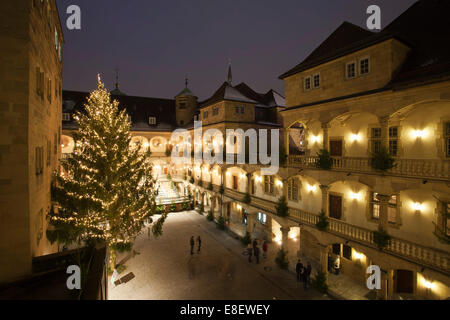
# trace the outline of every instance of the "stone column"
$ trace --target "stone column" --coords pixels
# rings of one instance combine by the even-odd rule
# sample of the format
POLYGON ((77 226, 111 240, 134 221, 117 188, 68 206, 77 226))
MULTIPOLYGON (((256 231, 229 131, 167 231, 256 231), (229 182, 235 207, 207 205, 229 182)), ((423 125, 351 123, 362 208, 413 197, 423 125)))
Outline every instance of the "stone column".
POLYGON ((286 252, 287 252, 288 246, 288 234, 290 230, 290 227, 281 227, 280 230, 282 234, 282 240, 281 249, 286 252))
POLYGON ((388 224, 388 203, 391 198, 391 196, 389 195, 377 194, 377 196, 376 196, 380 203, 379 223, 380 226, 385 230, 387 230, 388 224))
POLYGON ((325 279, 327 286, 328 284, 328 258, 329 246, 327 245, 320 245, 321 249, 320 254, 320 260, 321 270, 319 270, 325 274, 325 279))
POLYGON ((329 123, 322 123, 323 137, 323 149, 329 150, 329 130, 330 126, 329 123))
POLYGON ((253 212, 247 211, 247 231, 250 235, 250 238, 253 238, 254 229, 256 220, 256 212, 253 212))
POLYGON ((377 299, 380 300, 389 300, 392 295, 393 291, 393 270, 389 270, 385 271, 386 270, 381 270, 381 289, 377 291, 377 299))
POLYGON ((389 117, 385 116, 387 117, 381 117, 380 116, 379 121, 381 128, 381 143, 382 147, 387 149, 389 146, 389 117))
POLYGON ((283 183, 282 190, 282 194, 286 199, 287 202, 289 200, 288 193, 288 179, 283 179, 282 182, 283 183))
POLYGON ((284 131, 285 134, 284 139, 284 144, 286 155, 289 156, 290 148, 290 128, 285 128, 284 131))
POLYGON ((330 187, 326 185, 320 185, 320 188, 322 192, 322 209, 325 213, 325 217, 329 217, 329 191, 330 187))

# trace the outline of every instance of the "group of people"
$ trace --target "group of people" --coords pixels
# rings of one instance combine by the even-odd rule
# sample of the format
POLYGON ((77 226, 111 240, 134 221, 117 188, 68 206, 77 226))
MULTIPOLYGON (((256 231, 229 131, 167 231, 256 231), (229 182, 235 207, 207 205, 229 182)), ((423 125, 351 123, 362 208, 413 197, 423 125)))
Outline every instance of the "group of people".
MULTIPOLYGON (((248 244, 247 250, 247 254, 249 259, 249 263, 253 262, 252 261, 252 257, 254 256, 256 260, 256 263, 259 264, 260 256, 260 252, 261 250, 259 246, 259 242, 258 239, 254 239, 253 242, 248 244)), ((263 258, 266 259, 267 257, 268 243, 265 239, 262 244, 263 258)))
POLYGON ((308 262, 306 268, 302 263, 300 259, 299 259, 296 266, 297 281, 303 282, 304 287, 305 291, 307 289, 310 282, 310 278, 312 269, 310 262, 308 262))
MULTIPOLYGON (((195 240, 194 236, 191 236, 190 241, 190 252, 192 256, 194 253, 195 240)), ((202 241, 200 236, 198 236, 197 239, 197 253, 200 253, 201 249, 201 247, 202 241)))

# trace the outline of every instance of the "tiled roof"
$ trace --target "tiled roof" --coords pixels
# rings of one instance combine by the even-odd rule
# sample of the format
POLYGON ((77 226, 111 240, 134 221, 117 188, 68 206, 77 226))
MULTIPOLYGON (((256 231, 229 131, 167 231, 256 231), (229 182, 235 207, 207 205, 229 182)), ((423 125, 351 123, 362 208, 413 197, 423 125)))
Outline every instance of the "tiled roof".
MULTIPOLYGON (((111 97, 119 102, 119 108, 121 109, 125 108, 131 117, 132 123, 132 130, 139 131, 167 131, 172 130, 176 127, 175 106, 175 100, 154 98, 141 97, 122 95, 116 95, 111 97), (149 125, 149 117, 156 117, 157 125, 149 125)), ((63 90, 63 113, 75 113, 75 111, 82 111, 90 93, 86 92, 71 91, 63 90)), ((76 129, 76 125, 73 120, 72 122, 63 122, 63 129, 76 129)))
POLYGON ((240 102, 251 103, 255 104, 258 102, 243 94, 238 90, 227 82, 224 82, 214 94, 208 99, 201 103, 200 107, 204 107, 218 102, 227 100, 228 101, 235 101, 240 102))

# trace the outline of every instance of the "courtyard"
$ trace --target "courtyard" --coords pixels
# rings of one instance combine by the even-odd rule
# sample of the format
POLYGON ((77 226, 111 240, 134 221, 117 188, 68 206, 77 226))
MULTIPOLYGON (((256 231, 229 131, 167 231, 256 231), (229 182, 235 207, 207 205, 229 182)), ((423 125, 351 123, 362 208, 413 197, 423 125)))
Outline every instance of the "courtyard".
MULTIPOLYGON (((118 255, 118 262, 124 261, 126 268, 117 278, 125 280, 119 285, 109 284, 109 300, 233 300, 246 299, 253 300, 330 299, 325 295, 321 294, 311 288, 304 290, 301 284, 296 282, 295 275, 288 271, 279 269, 275 264, 273 258, 277 249, 273 243, 269 248, 269 254, 266 260, 262 259, 258 265, 255 261, 249 264, 247 256, 243 254, 244 248, 240 241, 228 233, 218 230, 212 222, 208 222, 205 218, 194 211, 170 214, 163 227, 163 235, 157 239, 145 232, 137 238, 134 247, 134 252, 118 255), (200 236, 202 240, 201 252, 197 254, 197 243, 195 249, 195 254, 191 256, 189 242, 191 235, 196 238, 200 236)), ((296 262, 290 261, 291 265, 296 262)))

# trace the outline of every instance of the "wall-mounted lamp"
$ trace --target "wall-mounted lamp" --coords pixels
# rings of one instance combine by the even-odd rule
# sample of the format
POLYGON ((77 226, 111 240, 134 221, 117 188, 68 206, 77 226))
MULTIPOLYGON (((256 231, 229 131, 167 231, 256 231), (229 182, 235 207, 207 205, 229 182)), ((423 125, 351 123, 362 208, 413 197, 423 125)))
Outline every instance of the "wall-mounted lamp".
POLYGON ((351 142, 359 141, 361 140, 361 136, 358 132, 358 134, 351 134, 350 137, 351 142))
POLYGON ((307 185, 307 190, 310 192, 315 192, 316 188, 316 186, 314 185, 307 185))
POLYGON ((350 192, 350 198, 353 200, 359 200, 360 198, 360 193, 350 192))
POLYGON ((312 143, 319 143, 320 141, 320 136, 316 135, 318 136, 314 135, 311 135, 311 139, 312 143))
POLYGON ((416 203, 412 203, 412 207, 415 212, 416 213, 418 214, 422 212, 424 208, 423 204, 418 202, 414 202, 416 203))
POLYGON ((283 186, 283 182, 280 180, 276 180, 276 182, 277 186, 282 187, 283 186))
POLYGON ((425 288, 429 289, 433 289, 434 287, 434 285, 432 281, 429 281, 425 279, 423 279, 423 284, 425 288))
POLYGON ((412 133, 413 138, 417 139, 421 139, 426 137, 427 133, 427 131, 425 130, 413 130, 412 133))

